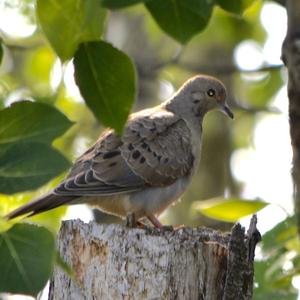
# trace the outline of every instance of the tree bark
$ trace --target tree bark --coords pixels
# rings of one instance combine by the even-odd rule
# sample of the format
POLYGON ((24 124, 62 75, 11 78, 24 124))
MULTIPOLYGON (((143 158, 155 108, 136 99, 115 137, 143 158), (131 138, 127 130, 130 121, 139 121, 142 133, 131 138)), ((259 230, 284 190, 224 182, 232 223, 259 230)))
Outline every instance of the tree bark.
POLYGON ((197 299, 251 299, 253 284, 253 263, 255 246, 260 237, 259 233, 256 228, 256 218, 254 216, 247 234, 240 224, 234 226, 231 233, 222 233, 206 228, 182 228, 175 231, 159 230, 151 228, 141 229, 132 229, 119 225, 100 225, 93 222, 86 224, 78 220, 63 222, 58 239, 58 248, 61 256, 73 269, 75 273, 72 279, 58 267, 55 268, 53 278, 50 284, 49 299, 106 299, 186 299, 190 300, 197 299))
POLYGON ((288 69, 288 86, 289 108, 290 132, 293 150, 293 167, 292 172, 294 184, 294 193, 295 211, 298 223, 298 230, 300 233, 300 0, 286 0, 286 6, 288 18, 288 28, 286 37, 282 49, 282 58, 288 69))

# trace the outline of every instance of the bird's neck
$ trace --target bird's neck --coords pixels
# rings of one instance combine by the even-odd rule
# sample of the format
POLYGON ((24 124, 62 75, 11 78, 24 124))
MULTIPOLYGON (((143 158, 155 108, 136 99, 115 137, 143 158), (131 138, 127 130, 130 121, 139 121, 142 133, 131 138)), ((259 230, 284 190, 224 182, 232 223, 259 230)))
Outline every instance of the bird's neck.
POLYGON ((206 113, 206 109, 195 111, 193 111, 193 108, 188 106, 187 104, 182 101, 180 101, 180 99, 173 98, 163 103, 164 109, 173 113, 181 118, 186 122, 189 127, 189 128, 193 128, 193 130, 197 132, 202 131, 202 122, 204 117, 206 113))
MULTIPOLYGON (((193 170, 196 170, 199 163, 200 155, 201 151, 202 131, 202 124, 203 118, 206 112, 201 113, 199 114, 191 113, 191 108, 185 107, 178 107, 178 103, 174 102, 174 98, 164 103, 164 109, 173 113, 179 117, 185 122, 191 133, 191 139, 192 143, 191 145, 193 154, 195 158, 194 164, 193 166, 193 170)), ((194 172, 192 170, 192 175, 194 172)))

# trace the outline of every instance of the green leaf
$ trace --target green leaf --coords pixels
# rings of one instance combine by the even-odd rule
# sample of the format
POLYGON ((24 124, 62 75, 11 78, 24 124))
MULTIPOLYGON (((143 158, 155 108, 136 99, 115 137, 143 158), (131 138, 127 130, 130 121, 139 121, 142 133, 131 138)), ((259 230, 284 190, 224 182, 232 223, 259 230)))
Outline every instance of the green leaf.
POLYGON ((100 0, 66 0, 62 1, 58 0, 38 0, 36 6, 38 19, 45 34, 51 45, 63 62, 64 61, 70 59, 74 54, 78 46, 82 42, 100 39, 103 30, 106 12, 101 6, 100 0))
POLYGON ((293 239, 297 236, 297 230, 296 219, 294 215, 293 217, 289 217, 279 223, 274 227, 263 235, 262 242, 262 248, 264 252, 270 252, 275 251, 277 252, 279 248, 285 247, 286 243, 293 239))
POLYGON ((247 9, 255 0, 215 0, 217 4, 225 10, 236 14, 242 14, 246 8, 247 9))
POLYGON ((236 198, 225 199, 223 198, 213 198, 213 199, 202 201, 198 201, 193 204, 194 209, 209 217, 227 222, 235 222, 241 218, 248 215, 252 214, 260 210, 270 203, 265 202, 261 200, 247 200, 236 198))
POLYGON ((58 151, 45 144, 32 142, 30 143, 23 143, 15 144, 10 147, 6 147, 6 149, 0 153, 0 193, 10 194, 27 190, 38 188, 67 169, 71 164, 58 151))
POLYGON ((13 105, 0 111, 0 192, 10 194, 36 188, 44 184, 65 170, 69 167, 69 163, 59 152, 48 145, 57 137, 66 131, 72 124, 65 116, 52 106, 44 104, 27 101, 15 102, 13 105))
POLYGON ((145 3, 147 8, 162 30, 179 42, 185 44, 195 35, 203 30, 206 26, 211 16, 213 5, 213 1, 207 0, 163 0, 165 1, 150 0, 145 3))
POLYGON ((51 275, 55 258, 55 243, 53 235, 45 228, 27 224, 17 224, 8 231, 0 235, 0 268, 1 272, 0 281, 0 291, 3 292, 25 294, 35 296, 44 286, 51 275))
POLYGON ((111 9, 115 9, 122 8, 133 5, 139 3, 147 1, 148 0, 101 0, 101 5, 104 7, 111 9))
POLYGON ((9 145, 20 142, 31 141, 47 143, 51 143, 56 138, 65 132, 73 123, 68 120, 63 114, 53 107, 45 104, 27 101, 15 102, 9 107, 1 111, 0 112, 0 149, 5 145, 9 145))
POLYGON ((100 121, 107 126, 114 128, 120 134, 122 130, 135 99, 136 81, 135 69, 133 63, 127 55, 106 42, 100 41, 81 44, 75 55, 74 63, 75 69, 75 80, 85 101, 96 117, 100 121))

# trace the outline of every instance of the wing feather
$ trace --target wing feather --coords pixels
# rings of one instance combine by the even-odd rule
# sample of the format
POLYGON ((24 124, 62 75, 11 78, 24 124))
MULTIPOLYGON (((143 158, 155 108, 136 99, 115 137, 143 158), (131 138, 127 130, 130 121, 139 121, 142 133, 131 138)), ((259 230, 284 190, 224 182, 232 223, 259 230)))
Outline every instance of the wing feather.
POLYGON ((142 112, 136 115, 129 120, 124 131, 124 136, 120 137, 111 130, 106 131, 91 148, 84 153, 75 163, 68 177, 54 190, 55 194, 64 195, 82 196, 103 195, 111 195, 136 191, 142 189, 147 186, 162 186, 170 184, 180 177, 187 175, 192 167, 193 161, 193 155, 191 149, 189 129, 183 120, 171 113, 166 111, 156 110, 151 111, 147 110, 147 114, 142 112))
POLYGON ((189 129, 185 122, 177 116, 169 112, 159 111, 135 120, 129 123, 124 133, 123 144, 120 148, 122 155, 132 170, 146 181, 149 185, 156 186, 162 186, 170 184, 182 176, 188 175, 193 166, 194 160, 191 144, 191 134, 189 129))

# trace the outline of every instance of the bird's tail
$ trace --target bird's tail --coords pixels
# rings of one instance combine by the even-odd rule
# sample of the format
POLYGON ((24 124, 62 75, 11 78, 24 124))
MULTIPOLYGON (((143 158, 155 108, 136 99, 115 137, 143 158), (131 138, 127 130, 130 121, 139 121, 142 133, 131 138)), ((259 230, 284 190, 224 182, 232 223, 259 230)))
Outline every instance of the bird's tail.
POLYGON ((78 197, 70 196, 64 196, 56 195, 52 193, 43 196, 24 205, 11 212, 4 217, 5 219, 10 220, 17 217, 24 215, 27 215, 27 217, 30 217, 37 214, 56 208, 69 202, 73 200, 78 197))

